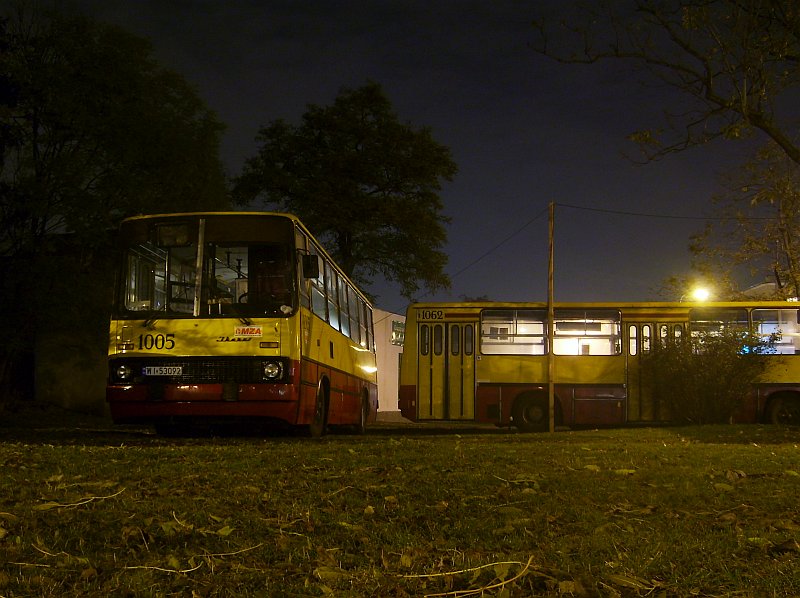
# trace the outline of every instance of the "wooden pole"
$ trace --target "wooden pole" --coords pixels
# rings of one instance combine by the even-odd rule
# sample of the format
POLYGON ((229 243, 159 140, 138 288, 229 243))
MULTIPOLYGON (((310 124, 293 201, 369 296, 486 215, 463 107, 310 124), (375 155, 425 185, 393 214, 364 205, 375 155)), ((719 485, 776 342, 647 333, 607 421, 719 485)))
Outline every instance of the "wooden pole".
POLYGON ((555 205, 552 201, 549 205, 549 225, 548 229, 549 250, 547 303, 548 307, 547 312, 547 318, 548 358, 547 362, 548 370, 547 378, 548 382, 548 405, 549 423, 548 428, 550 432, 555 432, 555 404, 554 381, 554 334, 555 330, 554 319, 554 213, 555 205))

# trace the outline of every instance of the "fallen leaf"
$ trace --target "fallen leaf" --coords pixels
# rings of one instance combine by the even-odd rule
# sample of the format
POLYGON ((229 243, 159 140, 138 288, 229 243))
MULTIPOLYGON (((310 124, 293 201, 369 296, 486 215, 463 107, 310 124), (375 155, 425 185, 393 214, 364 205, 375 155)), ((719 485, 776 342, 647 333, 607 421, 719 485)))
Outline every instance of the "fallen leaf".
POLYGON ((618 475, 623 475, 627 476, 630 475, 634 475, 637 471, 633 469, 616 469, 618 470, 614 470, 614 473, 618 475))
POLYGON ((347 578, 348 576, 347 572, 339 568, 326 566, 321 566, 314 569, 314 573, 322 582, 335 582, 347 578))

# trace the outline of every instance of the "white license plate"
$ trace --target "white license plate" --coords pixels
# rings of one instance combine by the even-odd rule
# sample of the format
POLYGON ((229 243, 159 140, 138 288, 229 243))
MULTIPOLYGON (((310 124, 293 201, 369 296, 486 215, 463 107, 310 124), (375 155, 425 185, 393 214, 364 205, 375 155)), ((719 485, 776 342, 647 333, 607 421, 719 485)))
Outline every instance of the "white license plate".
POLYGON ((147 366, 143 368, 143 376, 177 376, 182 375, 182 366, 147 366))

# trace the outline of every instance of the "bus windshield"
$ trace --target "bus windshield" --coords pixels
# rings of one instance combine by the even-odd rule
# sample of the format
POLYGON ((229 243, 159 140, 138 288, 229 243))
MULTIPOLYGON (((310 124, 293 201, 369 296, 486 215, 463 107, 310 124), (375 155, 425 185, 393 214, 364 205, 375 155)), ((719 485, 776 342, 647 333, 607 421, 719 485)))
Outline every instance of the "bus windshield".
POLYGON ((253 220, 231 217, 215 220, 197 219, 179 223, 148 222, 133 228, 131 234, 125 240, 118 314, 122 317, 151 317, 161 314, 171 317, 216 316, 246 317, 292 314, 297 307, 293 234, 289 221, 261 219, 260 226, 253 227, 253 220))

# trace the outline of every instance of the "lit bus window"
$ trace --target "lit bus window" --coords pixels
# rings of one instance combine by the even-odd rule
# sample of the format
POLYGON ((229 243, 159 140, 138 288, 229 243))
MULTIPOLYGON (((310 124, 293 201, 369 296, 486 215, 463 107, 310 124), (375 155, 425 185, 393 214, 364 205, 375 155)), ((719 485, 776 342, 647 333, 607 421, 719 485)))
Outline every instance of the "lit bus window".
POLYGON ((374 349, 372 312, 362 300, 361 305, 361 311, 362 317, 360 325, 361 327, 361 342, 363 347, 369 349, 374 349))
POLYGON ((800 327, 798 323, 798 309, 754 309, 751 314, 755 333, 765 339, 772 341, 772 354, 800 354, 800 327))
POLYGON ((430 327, 426 324, 422 324, 420 327, 419 339, 420 355, 428 355, 430 351, 430 327))
POLYGON ((497 310, 484 310, 481 314, 481 351, 486 354, 518 354, 543 355, 546 351, 546 310, 537 310, 495 309, 497 310))
POLYGON ((328 305, 328 321, 334 329, 339 329, 340 325, 339 311, 337 291, 337 280, 338 276, 336 272, 332 269, 330 264, 326 260, 325 267, 325 287, 328 305))
POLYGON ((360 332, 359 311, 360 299, 354 289, 348 286, 348 311, 350 318, 350 336, 356 343, 360 343, 362 339, 360 332))
MULTIPOLYGON (((319 277, 315 279, 310 280, 311 296, 312 312, 327 322, 327 316, 325 296, 324 275, 323 267, 320 267, 319 272, 319 277)), ((312 255, 316 255, 319 260, 319 256, 314 247, 310 245, 309 251, 312 255)))
POLYGON ((633 356, 637 355, 638 349, 638 341, 637 334, 638 330, 636 325, 629 325, 629 354, 633 356))
POLYGON ((348 284, 342 279, 340 281, 338 297, 339 295, 340 317, 340 326, 341 332, 347 336, 350 336, 350 318, 348 306, 348 299, 347 294, 348 284))
POLYGON ((647 324, 642 326, 641 345, 641 353, 649 353, 651 350, 651 326, 647 324))
POLYGON ((554 344, 554 354, 559 355, 617 355, 621 353, 621 319, 619 311, 611 310, 588 310, 560 309, 555 311, 554 326, 555 331, 554 344))

